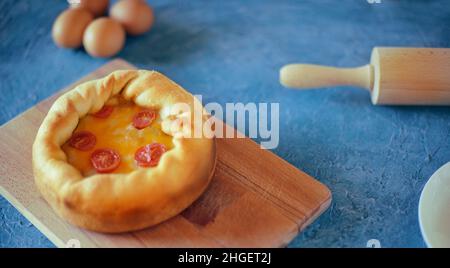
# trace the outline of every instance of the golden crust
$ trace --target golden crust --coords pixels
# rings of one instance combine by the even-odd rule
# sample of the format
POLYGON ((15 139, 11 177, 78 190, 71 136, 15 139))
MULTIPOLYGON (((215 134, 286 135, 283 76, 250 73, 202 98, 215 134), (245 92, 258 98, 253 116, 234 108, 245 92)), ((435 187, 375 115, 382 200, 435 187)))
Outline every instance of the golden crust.
MULTIPOLYGON (((75 225, 95 231, 112 233, 136 230, 157 224, 181 212, 203 193, 212 177, 216 162, 215 139, 202 136, 198 138, 185 138, 177 136, 174 130, 167 126, 176 119, 168 112, 175 103, 186 103, 191 107, 198 101, 190 94, 162 74, 152 71, 115 71, 105 78, 87 82, 66 93, 57 99, 46 116, 37 134, 33 147, 33 167, 36 185, 46 200, 59 215, 75 225), (163 131, 173 136, 174 147, 162 156, 157 167, 141 169, 125 174, 97 174, 86 178, 74 167, 67 162, 66 156, 61 147, 71 136, 78 123, 79 119, 89 113, 94 113, 100 109, 106 101, 116 94, 121 94, 125 99, 133 101, 140 106, 160 109, 163 131)), ((181 128, 193 128, 185 125, 181 128)))

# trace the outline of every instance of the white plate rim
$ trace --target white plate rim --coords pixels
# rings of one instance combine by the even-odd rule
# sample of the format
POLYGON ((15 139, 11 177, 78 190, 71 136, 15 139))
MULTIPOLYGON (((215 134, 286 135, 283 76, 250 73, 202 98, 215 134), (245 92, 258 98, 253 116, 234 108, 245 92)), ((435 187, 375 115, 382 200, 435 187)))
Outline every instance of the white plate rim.
POLYGON ((424 196, 427 191, 429 191, 430 185, 432 180, 442 172, 448 169, 450 173, 450 162, 448 162, 442 166, 432 174, 432 175, 426 183, 423 188, 420 196, 418 210, 419 225, 422 236, 424 240, 424 241, 428 248, 440 247, 441 246, 434 245, 430 240, 427 234, 427 232, 424 226, 423 219, 426 215, 426 214, 425 210, 423 206, 424 200, 424 196))

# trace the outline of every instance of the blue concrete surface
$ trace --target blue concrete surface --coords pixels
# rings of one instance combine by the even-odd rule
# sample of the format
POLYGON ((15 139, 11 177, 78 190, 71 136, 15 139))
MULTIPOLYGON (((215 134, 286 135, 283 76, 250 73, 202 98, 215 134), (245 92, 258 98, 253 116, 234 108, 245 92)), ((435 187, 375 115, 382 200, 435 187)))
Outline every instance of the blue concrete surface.
MULTIPOLYGON (((372 46, 409 46, 450 47, 450 8, 447 0, 433 1, 382 0, 380 4, 369 4, 367 0, 287 1, 172 1, 152 0, 157 20, 152 31, 142 37, 128 38, 126 46, 119 56, 143 68, 159 70, 195 93, 204 94, 204 102, 280 102, 280 145, 273 152, 315 177, 331 189, 334 199, 330 209, 302 234, 292 240, 291 247, 365 247, 368 239, 379 239, 382 247, 424 247, 417 220, 417 209, 420 192, 426 181, 435 170, 450 160, 450 109, 446 107, 373 107, 367 92, 353 88, 332 88, 327 90, 302 92, 283 89, 278 82, 278 69, 284 64, 296 61, 343 66, 355 66, 367 63, 372 46)), ((107 60, 90 58, 83 50, 57 49, 51 39, 50 31, 53 20, 65 7, 65 0, 28 1, 2 0, 0 5, 0 124, 4 124, 16 115, 52 94, 57 90, 104 64, 107 60)), ((54 246, 4 199, 0 198, 0 247, 44 247, 54 246)))

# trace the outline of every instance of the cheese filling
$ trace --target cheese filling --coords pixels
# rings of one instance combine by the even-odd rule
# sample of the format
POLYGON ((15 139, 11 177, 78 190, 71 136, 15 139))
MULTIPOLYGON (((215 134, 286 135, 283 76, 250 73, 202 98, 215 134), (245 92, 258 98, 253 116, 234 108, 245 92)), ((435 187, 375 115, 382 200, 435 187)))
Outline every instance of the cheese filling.
POLYGON ((120 98, 116 98, 109 101, 107 105, 112 105, 114 108, 111 114, 105 118, 99 118, 89 114, 81 118, 74 132, 84 131, 88 131, 94 135, 96 139, 95 147, 87 151, 79 150, 71 146, 66 142, 62 147, 67 157, 67 161, 81 172, 85 176, 93 175, 97 173, 91 162, 91 155, 96 149, 107 148, 115 150, 120 156, 120 164, 115 170, 109 173, 127 173, 140 168, 137 164, 135 158, 136 151, 143 146, 154 143, 158 143, 163 144, 168 151, 173 147, 172 136, 165 134, 161 129, 161 120, 158 115, 151 125, 139 130, 133 124, 133 119, 136 114, 145 109, 129 101, 120 98))

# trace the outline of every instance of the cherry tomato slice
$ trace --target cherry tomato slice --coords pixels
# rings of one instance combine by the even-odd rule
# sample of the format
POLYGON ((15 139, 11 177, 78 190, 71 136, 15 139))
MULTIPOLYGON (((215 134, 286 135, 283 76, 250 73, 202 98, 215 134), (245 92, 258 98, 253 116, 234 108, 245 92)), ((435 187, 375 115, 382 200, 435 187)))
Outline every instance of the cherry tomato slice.
POLYGON ((107 173, 111 172, 117 168, 120 164, 121 161, 120 156, 116 151, 108 148, 101 148, 103 149, 98 149, 94 151, 91 155, 91 162, 96 171, 100 173, 107 173))
POLYGON ((95 145, 96 143, 96 139, 95 135, 88 131, 80 131, 73 133, 73 134, 69 141, 69 145, 74 148, 83 151, 88 151, 92 149, 95 145))
POLYGON ((139 148, 136 152, 135 155, 135 159, 137 163, 138 166, 145 167, 153 167, 157 165, 163 153, 167 151, 165 146, 163 144, 157 143, 152 143, 139 148))
POLYGON ((106 105, 103 107, 97 112, 91 115, 95 116, 93 117, 102 118, 106 118, 113 112, 114 108, 113 106, 106 105))
POLYGON ((150 125, 155 120, 156 116, 156 112, 152 110, 145 110, 136 114, 133 119, 133 126, 137 129, 142 129, 150 125))

